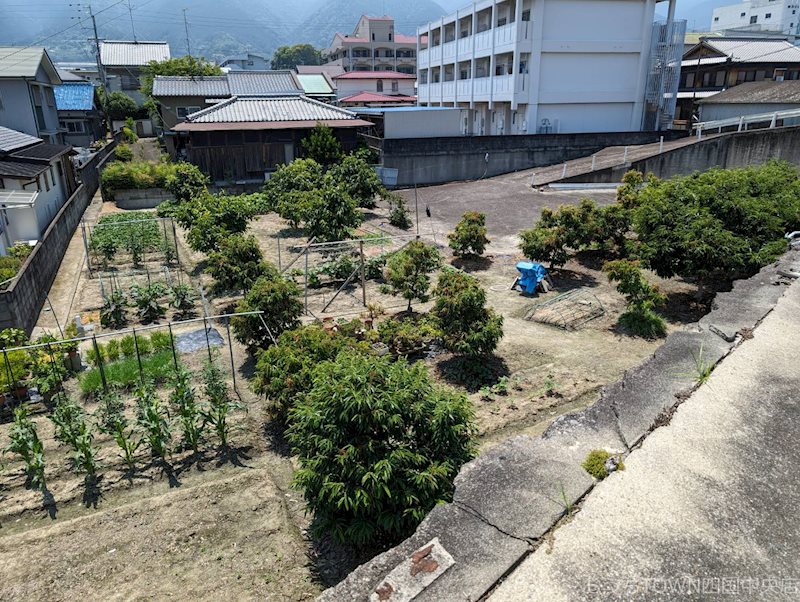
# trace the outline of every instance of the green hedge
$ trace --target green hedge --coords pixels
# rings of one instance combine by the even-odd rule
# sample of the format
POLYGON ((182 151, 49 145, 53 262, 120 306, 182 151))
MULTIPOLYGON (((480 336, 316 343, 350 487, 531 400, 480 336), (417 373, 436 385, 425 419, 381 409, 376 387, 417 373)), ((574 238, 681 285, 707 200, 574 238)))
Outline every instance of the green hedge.
POLYGON ((113 198, 113 192, 119 190, 158 188, 165 188, 167 180, 175 172, 176 166, 170 163, 130 162, 113 161, 101 173, 101 184, 104 190, 113 198))

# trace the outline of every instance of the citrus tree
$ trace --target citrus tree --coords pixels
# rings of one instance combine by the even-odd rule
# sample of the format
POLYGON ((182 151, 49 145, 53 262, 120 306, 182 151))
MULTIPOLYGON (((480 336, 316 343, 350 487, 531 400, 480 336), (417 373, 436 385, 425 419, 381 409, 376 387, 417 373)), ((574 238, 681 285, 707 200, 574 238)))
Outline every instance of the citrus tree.
POLYGON ((296 328, 299 324, 299 318, 303 311, 303 305, 300 299, 300 291, 295 283, 284 278, 273 265, 267 263, 263 266, 266 274, 257 279, 242 301, 237 306, 237 313, 263 311, 262 315, 239 316, 232 318, 231 323, 237 340, 251 349, 264 349, 273 344, 273 336, 276 340, 284 331, 296 328))
POLYGON ((478 257, 482 255, 486 247, 490 242, 487 237, 486 218, 485 214, 473 211, 470 211, 465 213, 453 232, 448 235, 449 245, 453 251, 454 255, 458 257, 478 257))
POLYGON ((392 295, 400 295, 408 300, 408 312, 411 312, 411 305, 414 300, 425 302, 429 300, 429 291, 431 283, 430 274, 441 265, 441 255, 435 247, 427 245, 421 241, 416 240, 409 243, 400 251, 394 254, 389 260, 387 266, 386 277, 392 295))

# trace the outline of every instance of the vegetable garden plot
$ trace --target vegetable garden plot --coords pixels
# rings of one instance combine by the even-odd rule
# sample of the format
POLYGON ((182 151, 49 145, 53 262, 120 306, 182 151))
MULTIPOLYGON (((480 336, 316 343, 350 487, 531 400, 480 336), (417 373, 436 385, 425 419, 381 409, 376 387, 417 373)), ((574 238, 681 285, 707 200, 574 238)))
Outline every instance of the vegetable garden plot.
POLYGON ((291 260, 283 266, 283 273, 291 276, 301 289, 306 315, 312 317, 345 316, 365 311, 370 305, 379 304, 384 309, 405 308, 404 301, 385 292, 383 277, 388 259, 416 237, 412 235, 396 237, 375 235, 366 238, 325 243, 310 242, 306 245, 290 247, 291 260))

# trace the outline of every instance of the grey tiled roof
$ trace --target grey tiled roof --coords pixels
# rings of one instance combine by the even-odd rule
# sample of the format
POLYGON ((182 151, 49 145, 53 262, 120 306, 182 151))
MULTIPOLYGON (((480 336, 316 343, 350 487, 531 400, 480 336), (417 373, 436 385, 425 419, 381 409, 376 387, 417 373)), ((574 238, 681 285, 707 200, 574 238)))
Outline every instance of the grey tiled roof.
POLYGON ((227 75, 231 96, 257 96, 273 94, 303 94, 302 87, 296 79, 291 71, 232 71, 227 75))
POLYGON ((152 61, 161 61, 171 58, 168 42, 160 41, 102 41, 100 47, 101 63, 105 66, 145 66, 152 61))
POLYGON ((28 179, 32 179, 45 171, 49 168, 49 164, 8 161, 4 160, 0 160, 0 176, 9 177, 15 177, 28 179))
POLYGON ((739 103, 750 104, 760 104, 764 103, 777 104, 800 104, 800 79, 780 82, 772 81, 750 82, 737 85, 701 101, 702 104, 735 104, 739 103))
POLYGON ((227 76, 186 77, 180 76, 156 76, 153 83, 153 95, 165 97, 226 97, 230 95, 227 76))
POLYGON ((733 62, 757 63, 762 62, 800 62, 800 49, 787 41, 783 40, 771 40, 765 39, 761 40, 747 39, 708 39, 704 42, 710 47, 731 58, 733 62))
POLYGON ((235 97, 193 114, 187 118, 187 123, 232 123, 255 122, 328 121, 356 119, 356 115, 352 112, 303 97, 296 97, 247 97, 243 98, 235 97))
POLYGON ((36 137, 4 127, 0 126, 0 153, 6 153, 42 142, 42 140, 36 137))

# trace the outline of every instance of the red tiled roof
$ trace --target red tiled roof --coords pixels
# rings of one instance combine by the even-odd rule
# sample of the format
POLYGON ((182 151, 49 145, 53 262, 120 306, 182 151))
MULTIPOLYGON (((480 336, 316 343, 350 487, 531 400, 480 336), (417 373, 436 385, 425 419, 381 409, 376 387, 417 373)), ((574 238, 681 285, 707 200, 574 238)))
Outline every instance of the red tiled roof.
POLYGON ((411 36, 403 34, 396 33, 394 37, 396 43, 407 44, 416 44, 417 40, 417 36, 411 36))
POLYGON ((412 74, 408 74, 392 71, 350 71, 334 77, 335 80, 344 79, 416 79, 416 76, 412 74))
POLYGON ((396 95, 387 95, 378 93, 366 92, 362 92, 357 94, 339 99, 339 102, 354 103, 381 102, 401 102, 416 103, 416 96, 396 95))

